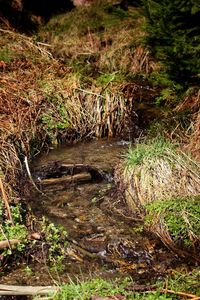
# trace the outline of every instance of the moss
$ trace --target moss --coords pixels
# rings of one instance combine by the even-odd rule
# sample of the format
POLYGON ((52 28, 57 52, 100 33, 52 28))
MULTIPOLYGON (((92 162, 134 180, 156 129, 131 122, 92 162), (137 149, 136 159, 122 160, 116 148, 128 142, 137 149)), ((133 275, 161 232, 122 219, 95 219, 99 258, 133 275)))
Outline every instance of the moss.
POLYGON ((158 200, 147 205, 146 206, 147 216, 145 220, 146 225, 151 225, 154 221, 156 215, 166 228, 175 243, 180 243, 187 247, 192 245, 194 242, 198 242, 200 238, 200 196, 196 196, 196 197, 176 198, 166 201, 162 200, 158 200))

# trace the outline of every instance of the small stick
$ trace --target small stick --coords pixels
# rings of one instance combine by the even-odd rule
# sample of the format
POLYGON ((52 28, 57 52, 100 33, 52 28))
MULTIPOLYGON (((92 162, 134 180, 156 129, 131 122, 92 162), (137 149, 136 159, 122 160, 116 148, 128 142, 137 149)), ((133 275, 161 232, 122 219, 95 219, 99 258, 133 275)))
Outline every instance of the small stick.
MULTIPOLYGON (((12 251, 11 243, 10 242, 6 235, 5 234, 2 226, 0 223, 0 228, 3 235, 7 242, 9 249, 12 251)), ((0 243, 1 243, 1 242, 0 241, 0 243)), ((0 248, 1 248, 1 247, 0 246, 0 248)))
POLYGON ((0 187, 2 194, 3 199, 4 201, 8 216, 8 218, 11 222, 14 227, 14 223, 13 221, 11 212, 7 197, 4 189, 2 180, 0 177, 0 187))
POLYGON ((184 292, 178 292, 173 290, 165 289, 161 289, 160 292, 163 293, 175 294, 178 295, 190 298, 194 300, 195 298, 195 300, 199 300, 200 298, 200 296, 197 296, 193 294, 191 294, 184 292))
POLYGON ((32 177, 28 163, 28 160, 26 155, 24 161, 26 167, 27 173, 32 184, 38 192, 45 196, 47 196, 40 190, 39 190, 34 181, 32 177))
POLYGON ((48 293, 54 294, 59 291, 59 288, 55 286, 22 286, 8 285, 0 284, 0 295, 11 295, 15 296, 20 295, 32 295, 30 296, 37 295, 43 295, 50 294, 48 293))

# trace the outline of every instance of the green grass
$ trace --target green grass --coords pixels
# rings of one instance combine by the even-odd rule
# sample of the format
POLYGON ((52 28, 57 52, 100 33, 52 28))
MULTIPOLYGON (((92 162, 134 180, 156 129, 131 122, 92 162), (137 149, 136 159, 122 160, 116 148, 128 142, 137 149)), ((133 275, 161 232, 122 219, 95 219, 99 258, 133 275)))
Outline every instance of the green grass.
POLYGON ((200 283, 199 285, 200 279, 200 269, 198 266, 197 268, 193 268, 191 271, 181 270, 177 271, 173 271, 173 274, 167 279, 168 289, 170 289, 176 291, 182 291, 190 293, 196 295, 200 296, 200 283))
POLYGON ((135 299, 140 300, 145 299, 150 300, 179 299, 176 293, 181 292, 190 293, 194 295, 200 295, 200 287, 199 283, 200 277, 200 268, 194 268, 192 272, 185 270, 175 271, 168 277, 164 281, 160 281, 156 283, 154 291, 148 290, 148 283, 146 286, 146 292, 135 292, 134 289, 135 282, 130 278, 126 278, 122 281, 117 280, 114 281, 97 278, 85 281, 74 283, 76 282, 71 281, 71 283, 61 286, 61 290, 58 294, 54 295, 51 299, 58 300, 89 300, 92 296, 101 297, 116 297, 120 295, 125 297, 126 300, 130 300, 135 299), (165 288, 169 290, 173 290, 175 292, 172 294, 167 294, 164 290, 165 288), (126 287, 133 287, 133 290, 126 287))
POLYGON ((166 299, 174 299, 170 296, 166 295, 162 295, 158 292, 148 294, 142 293, 142 294, 130 292, 131 291, 126 290, 126 286, 132 282, 132 280, 127 278, 121 282, 113 282, 109 280, 99 279, 101 278, 97 278, 88 281, 76 283, 71 282, 71 283, 63 286, 61 290, 57 295, 52 298, 55 300, 71 300, 75 299, 80 300, 89 300, 93 296, 105 297, 121 295, 126 296, 126 300, 137 299, 139 300, 144 299, 152 300, 161 299, 159 300, 166 299))
POLYGON ((162 157, 167 149, 173 149, 173 147, 171 143, 167 141, 162 137, 158 138, 157 138, 152 141, 145 144, 146 143, 137 144, 135 148, 131 147, 130 147, 128 151, 125 155, 125 163, 126 167, 133 167, 139 165, 140 165, 146 160, 154 160, 158 158, 162 157))

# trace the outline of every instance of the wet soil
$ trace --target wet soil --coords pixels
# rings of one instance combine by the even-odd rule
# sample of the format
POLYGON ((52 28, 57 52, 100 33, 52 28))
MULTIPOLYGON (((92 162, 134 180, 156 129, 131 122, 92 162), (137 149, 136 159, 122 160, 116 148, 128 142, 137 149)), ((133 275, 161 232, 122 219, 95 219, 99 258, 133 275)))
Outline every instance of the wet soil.
POLYGON ((31 192, 31 197, 29 201, 33 211, 36 216, 46 216, 49 220, 66 228, 68 234, 67 238, 69 245, 66 251, 66 258, 62 272, 51 271, 45 263, 41 263, 41 260, 36 261, 29 264, 30 271, 26 264, 17 266, 5 279, 8 283, 27 284, 52 284, 52 282, 65 282, 72 278, 79 278, 84 279, 96 276, 107 278, 127 276, 131 276, 140 283, 149 282, 163 278, 170 267, 177 263, 176 257, 164 247, 155 238, 144 232, 141 233, 142 221, 139 215, 133 215, 128 211, 122 194, 116 189, 113 178, 113 169, 118 164, 120 159, 128 146, 127 142, 116 140, 96 140, 91 142, 83 143, 74 146, 70 146, 53 149, 47 154, 42 155, 33 165, 33 175, 37 178, 43 169, 54 161, 67 164, 81 164, 88 165, 101 171, 106 175, 100 180, 93 181, 79 184, 72 184, 64 189, 49 186, 43 189, 43 195, 34 191, 31 192))

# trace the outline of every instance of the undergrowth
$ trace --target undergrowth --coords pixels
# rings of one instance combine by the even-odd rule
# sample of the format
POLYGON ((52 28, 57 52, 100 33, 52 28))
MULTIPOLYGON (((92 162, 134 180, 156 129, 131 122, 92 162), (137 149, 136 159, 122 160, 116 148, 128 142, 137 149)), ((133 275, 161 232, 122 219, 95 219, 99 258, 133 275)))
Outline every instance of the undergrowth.
MULTIPOLYGON (((0 69, 2 75, 0 90, 1 123, 0 128, 0 172, 4 180, 6 194, 10 195, 11 189, 14 194, 12 201, 19 196, 19 179, 24 167, 24 157, 30 158, 37 153, 46 145, 55 141, 63 142, 70 141, 75 141, 94 136, 98 137, 119 135, 124 127, 124 120, 128 120, 128 113, 133 112, 133 102, 138 100, 144 103, 145 99, 141 95, 140 84, 133 83, 135 78, 146 79, 152 73, 151 80, 155 85, 161 84, 164 88, 153 104, 160 105, 164 102, 177 100, 175 93, 181 90, 180 86, 176 85, 163 75, 159 74, 160 67, 158 62, 154 61, 150 55, 148 49, 142 45, 144 17, 140 9, 132 8, 126 12, 107 3, 103 5, 80 8, 69 13, 52 18, 35 36, 29 37, 10 30, 1 30, 0 45, 0 69), (129 85, 133 85, 130 94, 124 95, 124 89, 129 85)), ((151 145, 139 145, 134 149, 130 149, 126 157, 127 166, 140 166, 147 158, 152 159, 162 157, 166 149, 172 147, 166 142, 161 139, 156 141, 151 145)), ((66 241, 62 235, 61 240, 61 246, 57 245, 62 231, 51 225, 47 225, 43 233, 47 232, 46 241, 49 245, 46 253, 52 263, 57 255, 61 267, 65 252, 66 241)), ((11 211, 15 222, 14 227, 6 219, 6 215, 2 217, 2 240, 4 234, 10 238, 26 239, 27 232, 21 220, 14 217, 19 214, 11 203, 11 211)), ((197 94, 194 102, 198 105, 199 94, 197 94)), ((165 176, 166 164, 163 169, 165 176)), ((198 132, 198 122, 195 128, 198 132)), ((147 88, 148 98, 150 93, 147 88)), ((179 227, 177 232, 181 232, 179 227)))
POLYGON ((136 74, 149 72, 152 66, 147 51, 141 47, 140 41, 143 35, 142 26, 144 20, 140 8, 134 8, 127 11, 112 6, 112 3, 105 1, 104 3, 93 5, 89 7, 81 7, 67 14, 57 16, 51 19, 44 28, 42 28, 37 37, 42 41, 47 41, 51 46, 55 52, 57 57, 61 58, 68 66, 71 74, 75 74, 80 78, 82 83, 86 86, 91 85, 104 86, 105 83, 112 82, 112 85, 117 85, 119 81, 123 82, 126 76, 130 73, 136 74), (74 18, 80 21, 74 23, 74 18))
POLYGON ((81 300, 98 299, 98 297, 114 299, 120 299, 120 297, 124 297, 128 300, 135 299, 147 299, 152 300, 161 299, 173 299, 167 295, 162 295, 158 292, 147 294, 142 294, 129 292, 125 289, 130 283, 131 285, 132 280, 128 278, 121 282, 113 282, 109 280, 99 279, 101 278, 97 278, 89 281, 76 283, 72 282, 69 284, 61 287, 61 292, 56 295, 53 299, 56 300, 63 300, 61 299, 72 300, 77 299, 81 300))

